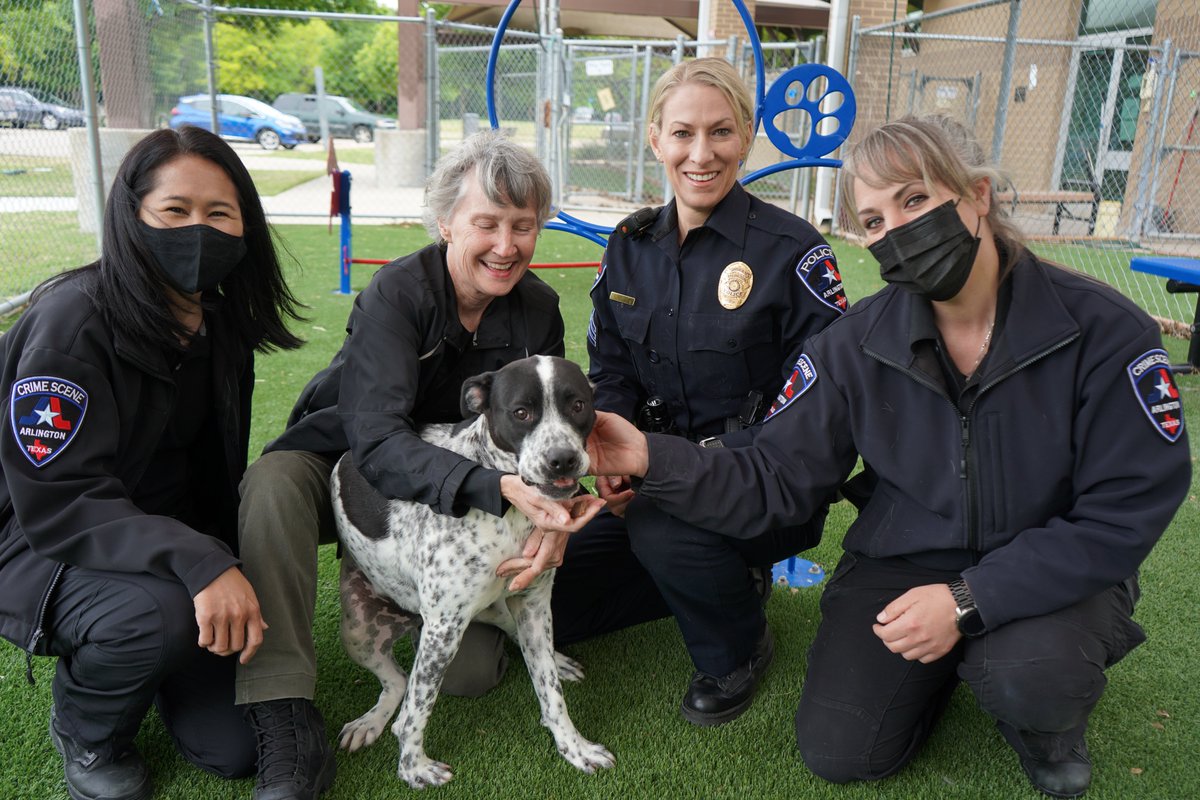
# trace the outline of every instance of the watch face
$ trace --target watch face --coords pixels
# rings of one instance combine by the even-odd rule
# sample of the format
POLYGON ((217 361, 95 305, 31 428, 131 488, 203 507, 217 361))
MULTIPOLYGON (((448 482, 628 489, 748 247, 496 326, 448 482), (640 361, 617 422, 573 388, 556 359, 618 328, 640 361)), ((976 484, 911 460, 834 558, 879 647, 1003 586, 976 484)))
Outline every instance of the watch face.
POLYGON ((981 616, 977 609, 972 608, 958 614, 956 621, 959 630, 965 637, 976 637, 986 632, 981 616))

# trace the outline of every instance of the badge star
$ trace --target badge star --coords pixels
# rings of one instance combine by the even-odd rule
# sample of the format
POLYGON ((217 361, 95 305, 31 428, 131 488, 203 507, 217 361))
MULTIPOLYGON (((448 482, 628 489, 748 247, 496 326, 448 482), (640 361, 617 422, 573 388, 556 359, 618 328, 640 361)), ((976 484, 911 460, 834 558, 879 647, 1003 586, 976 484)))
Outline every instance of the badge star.
POLYGON ((833 283, 839 280, 838 275, 831 269, 827 268, 827 269, 823 276, 828 282, 833 283))
POLYGON ((55 417, 60 415, 60 412, 54 412, 48 407, 41 409, 34 409, 39 418, 38 425, 48 425, 53 426, 55 417))
POLYGON ((1160 393, 1160 399, 1171 397, 1171 385, 1165 376, 1160 379, 1160 383, 1156 384, 1155 387, 1160 393))

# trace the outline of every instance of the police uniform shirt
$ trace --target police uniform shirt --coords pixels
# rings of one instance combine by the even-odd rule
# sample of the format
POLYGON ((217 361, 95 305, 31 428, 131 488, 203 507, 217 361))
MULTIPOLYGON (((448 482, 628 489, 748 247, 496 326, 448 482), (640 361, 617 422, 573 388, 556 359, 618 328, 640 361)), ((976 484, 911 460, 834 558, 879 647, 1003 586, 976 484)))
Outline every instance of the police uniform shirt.
POLYGON ((674 201, 640 228, 612 234, 592 292, 593 312, 588 331, 589 375, 596 387, 596 407, 633 419, 648 396, 662 396, 678 429, 694 438, 724 433, 726 420, 737 417, 748 394, 756 389, 769 404, 787 379, 806 339, 844 313, 847 303, 832 250, 818 232, 801 218, 757 199, 736 183, 703 225, 691 231, 680 246, 674 201))

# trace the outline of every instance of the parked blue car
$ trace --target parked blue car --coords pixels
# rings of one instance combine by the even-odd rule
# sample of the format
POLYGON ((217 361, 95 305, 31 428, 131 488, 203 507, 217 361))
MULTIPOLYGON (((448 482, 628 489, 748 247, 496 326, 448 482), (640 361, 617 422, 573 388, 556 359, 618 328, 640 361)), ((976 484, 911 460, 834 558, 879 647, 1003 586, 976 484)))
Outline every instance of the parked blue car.
MULTIPOLYGON (((296 117, 281 112, 264 102, 245 96, 217 94, 219 133, 223 138, 244 141, 255 141, 266 150, 274 150, 279 148, 292 149, 299 143, 307 141, 305 127, 296 117)), ((208 95, 183 96, 172 110, 169 125, 173 130, 187 124, 211 130, 210 100, 208 95)))

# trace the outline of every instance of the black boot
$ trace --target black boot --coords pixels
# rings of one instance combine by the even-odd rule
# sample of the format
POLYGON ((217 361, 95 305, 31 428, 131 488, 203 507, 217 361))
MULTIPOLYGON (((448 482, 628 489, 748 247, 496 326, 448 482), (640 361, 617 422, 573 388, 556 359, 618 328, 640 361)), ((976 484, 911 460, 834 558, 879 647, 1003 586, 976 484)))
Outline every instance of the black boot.
POLYGON ((1057 798, 1075 798, 1084 794, 1090 785, 1092 767, 1085 741, 1081 740, 1062 760, 1051 761, 1038 759, 1025 754, 1019 754, 1020 762, 1023 770, 1035 788, 1047 795, 1057 798))
POLYGON ((758 684, 765 673, 773 657, 773 638, 768 627, 764 631, 750 660, 725 676, 713 676, 697 670, 681 705, 681 713, 688 721, 700 726, 715 726, 731 721, 741 715, 752 703, 758 684))
POLYGON ((326 739, 323 719, 313 703, 305 698, 288 698, 248 704, 245 712, 256 733, 258 754, 258 778, 254 795, 255 800, 314 800, 332 785, 337 770, 332 750, 326 739))
POLYGON ((151 782, 146 765, 132 743, 118 758, 106 760, 75 742, 58 726, 56 712, 52 707, 49 728, 51 739, 63 758, 65 777, 69 796, 75 800, 148 800, 152 794, 151 782))

